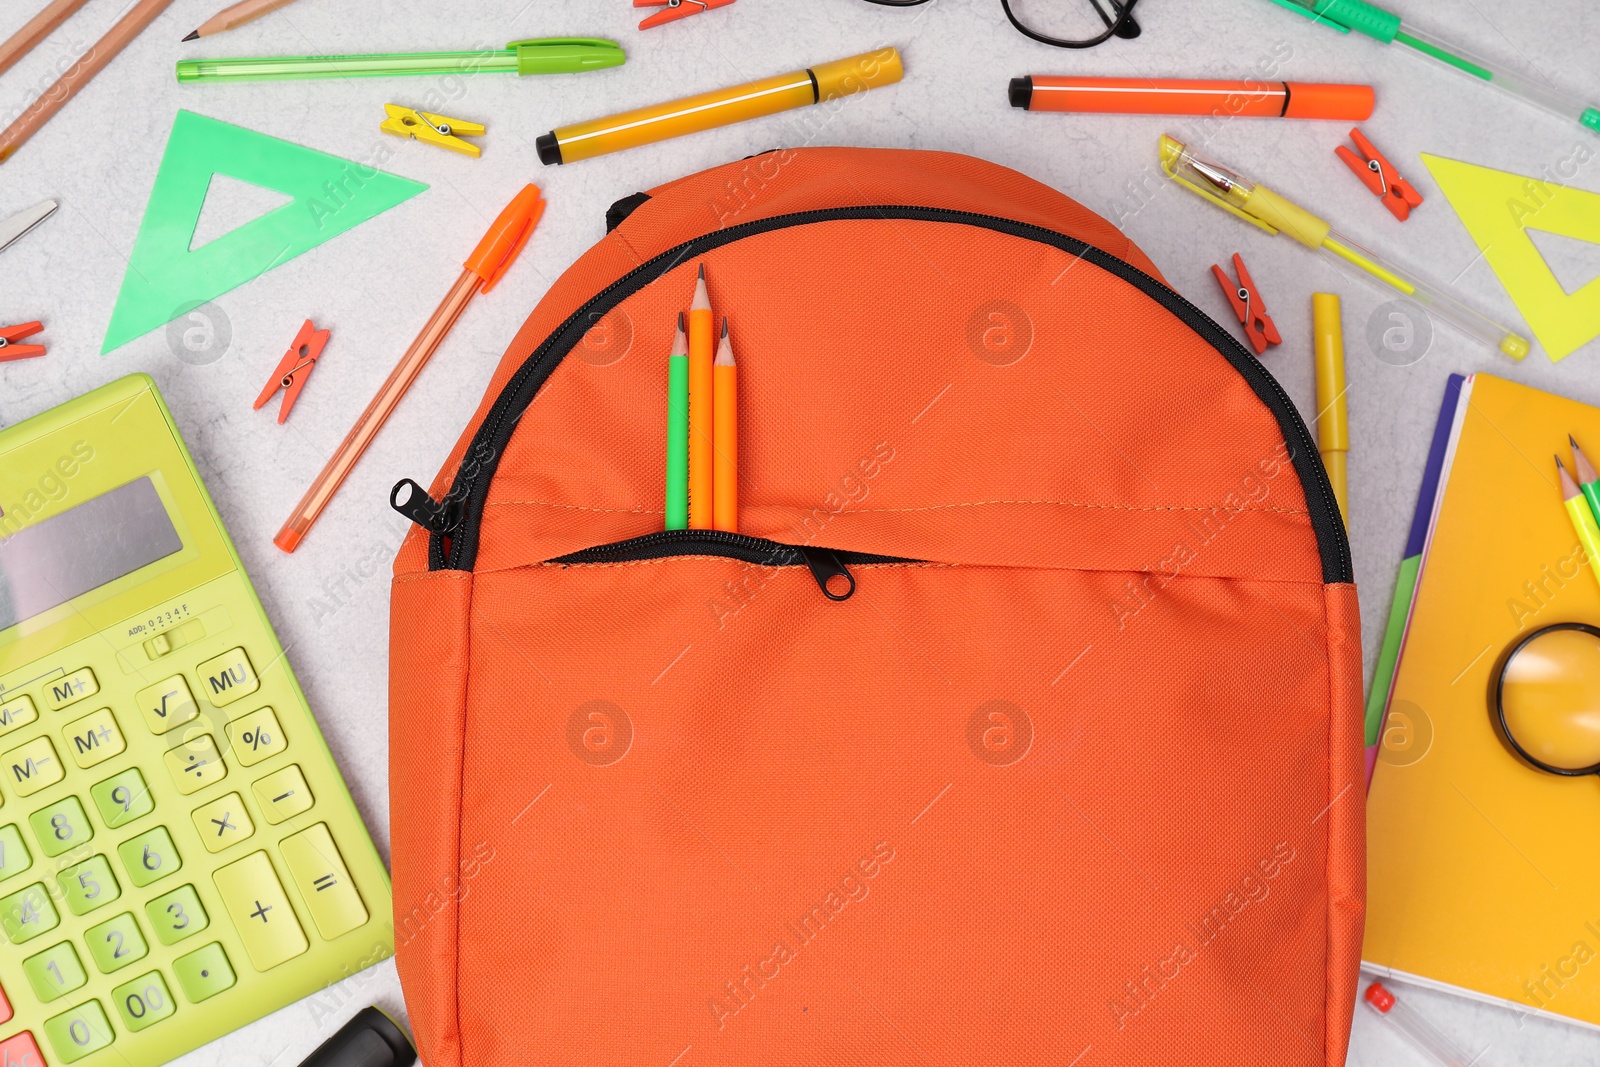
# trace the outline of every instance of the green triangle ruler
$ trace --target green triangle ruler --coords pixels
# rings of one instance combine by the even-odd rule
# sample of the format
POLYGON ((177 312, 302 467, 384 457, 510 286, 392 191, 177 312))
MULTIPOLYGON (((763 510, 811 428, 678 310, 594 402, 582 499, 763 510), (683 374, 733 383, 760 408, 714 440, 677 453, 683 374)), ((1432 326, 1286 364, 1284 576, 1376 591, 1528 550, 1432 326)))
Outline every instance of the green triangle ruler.
POLYGON ((1526 231, 1536 230, 1586 242, 1600 243, 1600 194, 1424 153, 1420 156, 1502 284, 1554 362, 1600 335, 1600 279, 1596 279, 1568 294, 1526 231))
POLYGON ((424 191, 428 186, 354 162, 180 109, 174 123, 102 347, 103 354, 166 323, 424 191), (212 178, 217 173, 286 194, 293 200, 194 250, 190 248, 212 178))

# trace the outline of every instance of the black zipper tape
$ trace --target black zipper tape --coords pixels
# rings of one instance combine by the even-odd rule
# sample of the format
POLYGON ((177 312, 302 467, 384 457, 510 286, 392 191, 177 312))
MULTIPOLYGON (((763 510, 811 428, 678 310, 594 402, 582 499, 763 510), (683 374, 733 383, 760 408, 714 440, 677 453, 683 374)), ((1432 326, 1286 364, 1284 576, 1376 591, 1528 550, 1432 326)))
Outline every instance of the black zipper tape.
POLYGON ((835 221, 923 221, 970 225, 1049 245, 1088 262, 1134 286, 1167 309, 1226 358, 1276 418, 1302 486, 1319 549, 1324 582, 1352 582, 1353 570, 1347 535, 1315 441, 1278 381, 1230 334, 1177 292, 1125 261, 1076 238, 1035 225, 979 213, 919 206, 869 204, 798 212, 733 225, 680 244, 635 267, 593 296, 530 353, 496 398, 466 454, 484 456, 481 462, 459 468, 448 499, 462 503, 449 530, 431 530, 429 569, 471 570, 475 564, 488 487, 517 423, 562 359, 576 346, 592 324, 642 288, 685 261, 745 238, 796 226, 835 221))

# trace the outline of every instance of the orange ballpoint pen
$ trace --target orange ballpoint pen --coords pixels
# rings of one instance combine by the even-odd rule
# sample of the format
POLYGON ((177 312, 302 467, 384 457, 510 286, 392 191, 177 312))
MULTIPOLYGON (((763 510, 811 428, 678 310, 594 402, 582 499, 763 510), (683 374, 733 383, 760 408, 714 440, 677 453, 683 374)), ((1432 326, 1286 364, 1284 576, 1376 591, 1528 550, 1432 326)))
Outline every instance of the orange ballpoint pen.
POLYGON ((294 552, 474 296, 492 289, 508 270, 530 238, 545 208, 539 188, 529 183, 499 215, 466 262, 460 276, 332 457, 312 484, 273 542, 285 552, 294 552))

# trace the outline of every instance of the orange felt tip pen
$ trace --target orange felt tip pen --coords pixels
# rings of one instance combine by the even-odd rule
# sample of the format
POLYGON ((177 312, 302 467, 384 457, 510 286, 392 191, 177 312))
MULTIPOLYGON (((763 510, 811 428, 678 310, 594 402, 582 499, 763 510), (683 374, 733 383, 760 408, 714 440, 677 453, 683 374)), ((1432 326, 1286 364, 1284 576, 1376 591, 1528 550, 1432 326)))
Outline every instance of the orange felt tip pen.
POLYGON ((463 271, 354 426, 311 485, 273 542, 285 552, 294 552, 475 295, 495 287, 528 242, 546 206, 536 185, 528 184, 499 215, 465 263, 463 271))
POLYGON ((1260 81, 1232 81, 1032 75, 1011 80, 1008 94, 1013 107, 1034 111, 1090 113, 1236 116, 1361 121, 1370 117, 1376 100, 1371 85, 1260 81))

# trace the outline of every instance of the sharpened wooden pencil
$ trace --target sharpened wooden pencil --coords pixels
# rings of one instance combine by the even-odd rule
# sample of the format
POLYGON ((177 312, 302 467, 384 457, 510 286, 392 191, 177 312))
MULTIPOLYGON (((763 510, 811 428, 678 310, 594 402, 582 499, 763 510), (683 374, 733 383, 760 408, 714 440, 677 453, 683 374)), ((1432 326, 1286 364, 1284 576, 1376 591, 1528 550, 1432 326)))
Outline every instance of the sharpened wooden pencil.
POLYGON ((688 318, 689 364, 689 529, 712 529, 714 522, 713 497, 714 490, 713 449, 714 428, 713 399, 714 321, 708 295, 704 266, 701 265, 688 318))
POLYGON ((0 45, 0 73, 1 75, 87 3, 87 0, 53 0, 43 10, 0 45))
POLYGON ((738 490, 737 370, 729 335, 728 319, 724 315, 720 342, 713 366, 714 376, 713 398, 714 416, 714 480, 713 503, 715 529, 728 532, 738 532, 738 490))
POLYGON ((218 13, 182 39, 189 41, 229 31, 284 7, 294 0, 242 0, 218 13))

